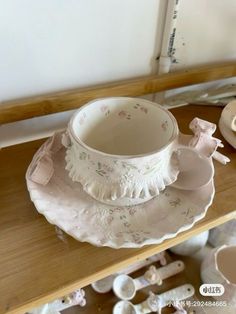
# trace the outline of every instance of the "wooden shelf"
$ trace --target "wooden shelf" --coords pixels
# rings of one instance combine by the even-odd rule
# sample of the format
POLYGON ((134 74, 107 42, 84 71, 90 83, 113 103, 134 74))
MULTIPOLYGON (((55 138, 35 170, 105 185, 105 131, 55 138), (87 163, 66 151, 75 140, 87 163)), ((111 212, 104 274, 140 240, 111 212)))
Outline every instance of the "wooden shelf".
MULTIPOLYGON (((200 295, 199 290, 200 284, 201 286, 200 271, 201 259, 195 257, 185 256, 180 256, 166 251, 166 256, 168 263, 173 261, 180 260, 185 263, 185 267, 184 271, 178 274, 163 281, 162 286, 153 285, 144 289, 137 291, 136 295, 131 301, 134 305, 143 302, 148 296, 150 291, 156 294, 160 294, 181 285, 186 284, 192 284, 195 289, 195 295, 188 300, 203 301, 214 300, 210 297, 204 297, 200 295)), ((96 293, 90 285, 84 289, 86 294, 86 299, 87 303, 85 307, 75 306, 61 312, 63 314, 111 314, 114 306, 119 300, 111 290, 109 293, 102 294, 96 293)), ((131 277, 135 278, 142 275, 149 267, 145 267, 140 270, 136 272, 131 274, 131 277)), ((174 312, 174 309, 171 307, 164 307, 162 313, 163 314, 170 314, 174 312)), ((159 266, 158 262, 153 264, 158 268, 159 266)), ((199 306, 197 312, 199 314, 199 306)))
MULTIPOLYGON (((90 285, 84 289, 86 294, 86 299, 87 303, 85 307, 75 306, 61 312, 63 314, 111 314, 114 306, 120 300, 116 297, 112 291, 104 294, 100 294, 94 291, 90 285)), ((166 291, 174 288, 183 284, 189 283, 192 284, 191 280, 186 276, 186 268, 184 271, 178 274, 163 281, 162 285, 158 286, 154 285, 143 289, 138 291, 134 297, 131 302, 134 304, 140 303, 146 299, 149 295, 149 291, 152 291, 153 293, 160 294, 166 291)), ((183 260, 185 263, 185 258, 175 256, 166 252, 166 258, 168 263, 169 263, 175 260, 183 260)), ((149 267, 145 267, 131 274, 131 277, 135 278, 142 275, 149 267)), ((167 307, 163 309, 162 314, 168 314, 173 313, 173 307, 167 307)), ((157 268, 160 267, 159 261, 155 263, 153 263, 157 268)), ((198 273, 195 274, 198 275, 198 273)))
MULTIPOLYGON (((84 287, 93 282, 117 271, 137 261, 145 258, 170 247, 194 235, 218 225, 235 217, 236 191, 236 182, 235 177, 236 159, 234 151, 226 142, 223 151, 231 159, 231 163, 225 166, 215 162, 216 170, 215 180, 216 188, 216 194, 213 204, 209 209, 205 218, 195 225, 192 229, 180 234, 176 237, 165 241, 159 245, 147 246, 141 249, 124 249, 116 250, 108 248, 98 248, 86 243, 81 243, 68 236, 65 243, 56 237, 54 227, 48 223, 44 217, 38 214, 30 200, 25 183, 25 172, 35 152, 44 141, 40 140, 3 149, 0 153, 0 273, 0 314, 7 313, 23 313, 31 308, 55 299, 80 287, 84 287)), ((195 116, 217 123, 221 112, 221 108, 206 106, 188 106, 172 110, 178 121, 182 132, 189 133, 188 124, 195 116)), ((217 137, 222 138, 218 132, 217 137)))
MULTIPOLYGON (((173 261, 182 260, 185 265, 184 271, 163 281, 161 286, 154 285, 138 291, 135 296, 131 301, 134 305, 143 302, 148 296, 150 291, 156 294, 160 294, 183 284, 189 284, 193 285, 195 292, 194 296, 187 300, 196 301, 195 305, 189 308, 189 313, 194 313, 203 314, 207 313, 222 314, 222 307, 214 307, 210 308, 206 306, 197 306, 198 302, 214 301, 215 298, 203 296, 199 293, 199 288, 202 283, 200 276, 200 271, 202 259, 211 249, 209 246, 205 246, 198 254, 191 256, 182 256, 171 253, 167 251, 166 253, 166 257, 168 264, 173 261)), ((85 307, 75 306, 61 312, 63 314, 111 314, 114 306, 119 300, 111 290, 109 293, 102 294, 96 293, 90 285, 84 289, 86 294, 86 299, 87 303, 85 307)), ((145 267, 140 270, 131 274, 131 277, 135 278, 142 275, 149 267, 145 267)), ((175 311, 173 307, 164 307, 161 314, 170 314, 175 311)), ((234 309, 231 308, 232 312, 230 312, 230 307, 228 306, 223 310, 227 313, 235 313, 234 309)), ((153 264, 158 268, 160 267, 158 262, 153 264)))

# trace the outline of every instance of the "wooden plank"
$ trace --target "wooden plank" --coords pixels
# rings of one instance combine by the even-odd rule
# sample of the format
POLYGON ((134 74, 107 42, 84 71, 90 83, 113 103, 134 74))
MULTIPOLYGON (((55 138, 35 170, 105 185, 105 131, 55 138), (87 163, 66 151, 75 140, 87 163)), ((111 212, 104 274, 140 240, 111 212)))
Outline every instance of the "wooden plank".
POLYGON ((236 76, 236 63, 229 63, 227 64, 209 65, 167 74, 151 76, 108 84, 62 92, 19 100, 8 102, 2 102, 0 105, 0 124, 17 121, 21 120, 68 110, 77 108, 90 101, 96 98, 119 96, 131 96, 133 97, 157 92, 189 85, 201 83, 236 76))
MULTIPOLYGON (((171 253, 167 251, 166 255, 168 263, 173 261, 182 260, 185 264, 185 270, 178 274, 163 281, 162 286, 154 285, 150 286, 144 289, 137 291, 136 295, 131 301, 134 305, 143 302, 149 295, 149 291, 152 291, 153 293, 160 294, 181 285, 186 284, 192 284, 195 289, 195 294, 191 300, 202 301, 206 302, 207 300, 213 301, 214 299, 210 297, 202 297, 199 292, 199 288, 201 284, 200 273, 200 267, 201 265, 200 260, 195 257, 185 256, 181 256, 171 253)), ((102 294, 97 293, 89 286, 85 288, 86 296, 87 303, 85 307, 81 307, 75 306, 63 311, 62 314, 107 314, 111 314, 114 306, 120 300, 116 297, 112 291, 108 293, 102 294)), ((142 275, 148 268, 148 266, 136 272, 131 274, 131 277, 135 278, 142 275)), ((173 307, 166 307, 162 310, 162 314, 169 314, 174 313, 173 307)), ((159 267, 159 263, 154 263, 157 268, 159 267)), ((193 313, 190 310, 189 313, 193 313)), ((196 310, 196 306, 194 309, 196 310)))
MULTIPOLYGON (((86 299, 87 303, 85 307, 79 307, 75 306, 63 311, 62 314, 111 314, 114 306, 120 299, 117 298, 111 290, 109 293, 101 294, 97 293, 89 286, 85 288, 86 295, 86 299)), ((142 302, 149 296, 149 291, 152 291, 154 293, 160 294, 166 291, 174 288, 179 285, 190 283, 186 278, 185 271, 184 271, 170 278, 164 280, 162 286, 153 285, 138 291, 135 296, 131 301, 134 305, 142 302)), ((140 270, 130 275, 134 278, 141 276, 149 267, 145 267, 140 270)), ((172 261, 181 259, 182 258, 177 259, 173 254, 169 255, 166 251, 166 258, 168 263, 172 262, 172 261)), ((162 314, 170 314, 174 312, 172 307, 167 307, 162 310, 162 314)), ((157 268, 161 266, 158 262, 154 264, 157 268)))
MULTIPOLYGON (((76 289, 87 285, 133 263, 177 244, 190 237, 231 219, 235 216, 236 190, 235 170, 236 166, 236 158, 234 150, 229 145, 225 144, 224 153, 230 157, 232 161, 227 167, 215 162, 216 174, 215 178, 216 186, 216 195, 214 201, 205 218, 189 230, 172 239, 166 240, 162 244, 149 246, 139 249, 124 249, 116 250, 108 248, 98 248, 86 243, 81 243, 68 236, 66 244, 59 240, 55 234, 54 227, 47 222, 44 217, 38 214, 30 200, 25 184, 25 171, 38 147, 42 144, 42 140, 5 148, 0 151, 0 277, 0 314, 19 314, 31 308, 50 301, 76 289)), ((189 133, 188 124, 193 117, 198 116, 217 123, 221 112, 221 108, 206 106, 188 106, 172 110, 179 123, 181 130, 189 133)))

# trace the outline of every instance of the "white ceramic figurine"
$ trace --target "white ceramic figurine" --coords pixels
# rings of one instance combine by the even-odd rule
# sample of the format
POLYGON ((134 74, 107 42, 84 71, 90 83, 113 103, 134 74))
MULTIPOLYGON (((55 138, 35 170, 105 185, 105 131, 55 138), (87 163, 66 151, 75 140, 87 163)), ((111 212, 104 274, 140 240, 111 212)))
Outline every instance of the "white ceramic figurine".
POLYGON ((85 294, 84 290, 83 289, 79 289, 67 295, 52 302, 39 307, 27 312, 27 314, 60 314, 62 310, 63 310, 76 305, 84 306, 86 305, 85 294))

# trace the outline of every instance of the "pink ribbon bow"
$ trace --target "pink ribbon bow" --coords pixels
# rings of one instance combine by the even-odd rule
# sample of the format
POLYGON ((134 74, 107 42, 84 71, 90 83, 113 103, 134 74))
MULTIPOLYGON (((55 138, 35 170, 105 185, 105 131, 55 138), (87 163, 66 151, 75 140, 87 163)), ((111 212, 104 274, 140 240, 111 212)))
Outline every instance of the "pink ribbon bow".
POLYGON ((56 132, 50 140, 45 143, 40 149, 39 153, 36 155, 38 156, 33 159, 32 165, 28 170, 26 175, 28 179, 29 179, 34 182, 39 184, 46 185, 50 180, 54 172, 53 162, 52 157, 53 154, 57 152, 62 148, 61 137, 62 136, 61 132, 56 132))
POLYGON ((194 147, 203 155, 207 157, 212 157, 223 164, 225 164, 230 161, 230 159, 224 155, 216 151, 218 147, 224 147, 220 139, 218 139, 212 136, 216 129, 216 125, 212 123, 198 118, 194 118, 189 125, 190 129, 192 130, 194 134, 193 138, 189 141, 189 146, 194 147))

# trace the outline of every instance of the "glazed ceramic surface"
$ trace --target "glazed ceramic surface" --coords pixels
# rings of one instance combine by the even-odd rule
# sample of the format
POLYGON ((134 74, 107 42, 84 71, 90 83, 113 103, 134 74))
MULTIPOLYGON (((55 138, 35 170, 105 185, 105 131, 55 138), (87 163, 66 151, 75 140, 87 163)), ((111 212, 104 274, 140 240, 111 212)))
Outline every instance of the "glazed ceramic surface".
POLYGON ((206 244, 208 239, 209 231, 204 231, 206 232, 201 233, 196 236, 192 237, 189 239, 171 248, 170 249, 171 252, 181 255, 186 256, 194 254, 204 247, 206 244))
MULTIPOLYGON (((45 143, 35 155, 26 173, 27 185, 31 199, 34 203, 38 211, 45 216, 47 220, 75 238, 81 241, 86 241, 98 246, 107 246, 115 248, 126 247, 141 247, 147 244, 157 244, 168 238, 176 236, 179 232, 184 231, 190 228, 198 221, 204 217, 208 208, 211 204, 214 196, 214 184, 212 179, 206 186, 197 190, 191 191, 180 190, 169 186, 158 196, 146 203, 142 205, 124 207, 112 206, 103 204, 95 200, 84 191, 81 184, 77 182, 73 182, 65 169, 65 149, 61 144, 61 134, 59 133, 45 143), (53 164, 53 172, 50 178, 48 174, 51 170, 53 164)), ((209 159, 210 165, 213 160, 209 159)))
POLYGON ((229 144, 233 146, 236 150, 236 100, 229 102, 224 108, 222 112, 221 117, 219 123, 219 128, 222 134, 229 144))
MULTIPOLYGON (((160 193, 167 186, 176 181, 179 172, 178 159, 176 153, 179 147, 178 138, 179 134, 177 122, 172 114, 161 106, 143 99, 121 97, 101 99, 91 102, 78 110, 70 121, 68 129, 68 139, 64 141, 68 147, 66 154, 67 169, 72 180, 81 183, 85 191, 94 198, 102 202, 120 206, 140 204, 149 200, 160 193)), ((200 157, 196 150, 188 147, 187 150, 200 157)))
POLYGON ((224 285, 225 291, 222 296, 214 296, 215 299, 227 301, 231 306, 236 306, 236 273, 235 269, 236 261, 236 246, 223 246, 212 250, 208 255, 203 261, 201 267, 201 276, 203 283, 207 284, 216 283, 224 285))
POLYGON ((231 128, 225 124, 221 117, 219 123, 219 128, 221 133, 227 142, 235 149, 236 149, 236 132, 231 130, 231 128))
POLYGON ((158 285, 162 285, 163 281, 164 280, 179 273, 183 271, 185 267, 184 263, 181 261, 175 261, 165 266, 157 268, 153 265, 149 267, 149 268, 144 274, 144 275, 133 279, 133 278, 129 276, 124 274, 118 275, 115 279, 113 283, 113 291, 115 295, 119 298, 123 300, 132 300, 135 295, 137 290, 140 290, 154 284, 158 285))
MULTIPOLYGON (((139 304, 135 304, 135 305, 128 301, 121 301, 116 304, 113 309, 113 314, 136 314, 153 313, 153 312, 157 313, 161 313, 162 309, 167 306, 171 302, 177 304, 178 301, 184 300, 194 295, 195 291, 193 286, 189 284, 184 285, 180 286, 162 293, 162 294, 157 295, 151 292, 149 296, 146 300, 139 304)), ((181 306, 177 308, 176 314, 186 314, 186 311, 182 311, 181 306)))
POLYGON ((113 274, 95 282, 91 284, 92 287, 96 292, 101 293, 105 293, 109 292, 112 288, 114 279, 120 274, 129 274, 138 270, 155 262, 159 261, 162 266, 166 265, 167 262, 165 256, 165 251, 164 251, 150 257, 145 259, 146 260, 139 261, 122 270, 115 274, 113 274))
POLYGON ((215 247, 218 247, 224 245, 236 245, 236 218, 217 227, 210 230, 209 238, 208 240, 211 245, 215 247))
POLYGON ((230 129, 235 132, 236 130, 236 100, 229 102, 224 108, 221 115, 221 118, 224 124, 230 129))
POLYGON ((52 302, 31 310, 26 313, 27 314, 59 314, 64 310, 73 306, 82 306, 82 307, 86 305, 85 292, 83 289, 79 289, 59 299, 55 300, 52 302))

